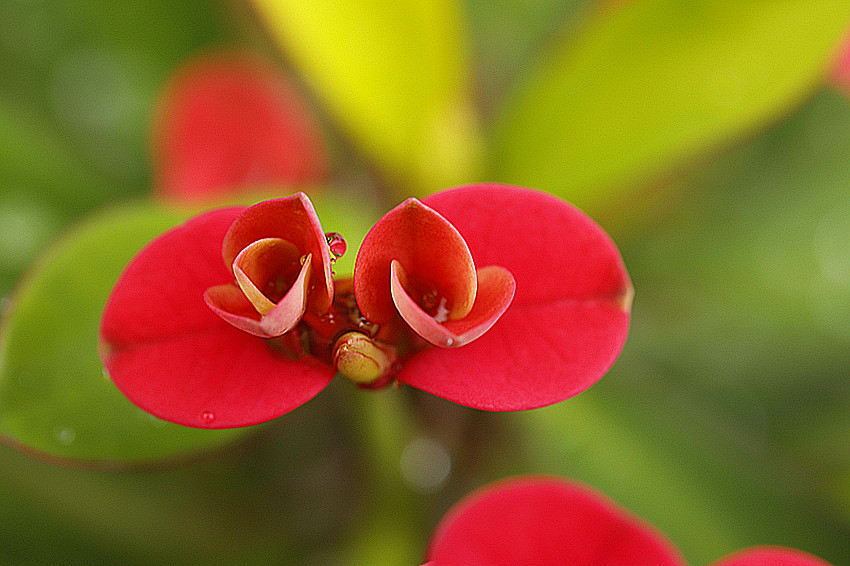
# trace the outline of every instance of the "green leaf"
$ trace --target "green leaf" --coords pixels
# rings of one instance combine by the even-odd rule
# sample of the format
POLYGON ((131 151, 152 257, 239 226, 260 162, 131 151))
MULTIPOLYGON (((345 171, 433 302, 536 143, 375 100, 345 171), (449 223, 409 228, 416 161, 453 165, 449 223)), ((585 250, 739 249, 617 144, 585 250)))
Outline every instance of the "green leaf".
POLYGON ((161 421, 132 405, 115 387, 103 372, 97 349, 101 311, 107 297, 122 268, 147 241, 179 221, 182 215, 147 205, 136 205, 98 216, 74 231, 52 248, 21 287, 4 314, 0 350, 0 435, 13 445, 53 458, 129 463, 176 456, 220 446, 245 433, 247 429, 211 431, 186 428, 161 421))
POLYGON ((610 376, 589 391, 561 405, 524 413, 521 418, 527 427, 525 439, 532 455, 533 473, 552 473, 589 483, 659 529, 684 553, 688 564, 707 564, 743 548, 772 542, 805 549, 827 558, 840 555, 845 539, 836 533, 836 521, 830 519, 818 503, 797 493, 793 484, 771 483, 771 479, 788 475, 781 462, 761 454, 740 455, 740 438, 718 430, 717 423, 693 419, 688 410, 676 412, 664 406, 665 391, 618 393, 626 379, 610 376))
POLYGON ((327 0, 254 0, 271 33, 346 131, 372 160, 382 167, 390 182, 406 196, 412 192, 419 195, 452 185, 476 180, 480 148, 478 121, 471 104, 470 63, 465 40, 467 36, 459 3, 451 0, 353 0, 346 2, 327 0))
POLYGON ((729 0, 682 2, 674 0, 642 0, 599 15, 575 40, 558 45, 527 78, 506 110, 497 131, 492 172, 501 181, 532 186, 558 194, 591 210, 621 197, 627 182, 640 182, 669 164, 771 120, 802 98, 823 75, 850 18, 850 3, 840 0, 813 3, 805 0, 736 2, 729 0))

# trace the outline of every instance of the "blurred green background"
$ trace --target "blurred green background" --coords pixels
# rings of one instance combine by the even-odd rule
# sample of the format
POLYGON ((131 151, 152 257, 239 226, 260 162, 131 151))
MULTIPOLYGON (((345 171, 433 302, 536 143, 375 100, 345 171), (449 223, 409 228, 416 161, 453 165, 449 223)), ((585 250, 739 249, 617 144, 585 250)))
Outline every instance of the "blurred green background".
POLYGON ((333 3, 263 0, 251 5, 202 1, 3 0, 0 6, 0 283, 4 312, 4 338, 0 374, 0 431, 10 446, 0 447, 0 562, 11 564, 421 564, 431 528, 453 501, 489 481, 518 473, 555 473, 588 482, 658 527, 698 566, 749 545, 777 544, 803 548, 839 566, 850 566, 850 95, 828 81, 832 61, 850 24, 850 8, 827 2, 666 2, 654 0, 603 4, 574 0, 432 2, 352 1, 350 10, 376 29, 401 29, 397 36, 344 33, 345 17, 326 26, 310 11, 334 13, 333 3), (149 123, 160 87, 180 64, 204 48, 248 46, 278 59, 322 118, 335 171, 317 206, 356 234, 375 211, 362 209, 363 193, 386 209, 407 194, 423 194, 453 183, 495 180, 533 185, 578 203, 614 235, 637 289, 630 338, 616 367, 588 392, 555 406, 524 413, 480 413, 406 388, 367 393, 339 380, 309 404, 258 430, 210 434, 163 424, 128 406, 100 374, 95 350, 98 309, 120 267, 142 243, 185 214, 150 203, 149 123), (376 69, 356 66, 354 41, 393 71, 413 56, 424 73, 385 78, 376 69), (104 430, 113 417, 125 428, 104 430))

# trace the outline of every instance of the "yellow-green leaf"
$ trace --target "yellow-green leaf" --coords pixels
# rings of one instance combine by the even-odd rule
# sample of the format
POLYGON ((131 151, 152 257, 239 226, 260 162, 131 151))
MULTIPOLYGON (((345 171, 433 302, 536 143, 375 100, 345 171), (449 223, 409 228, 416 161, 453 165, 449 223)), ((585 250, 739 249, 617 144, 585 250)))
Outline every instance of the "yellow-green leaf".
POLYGON ((496 150, 491 169, 497 179, 551 191, 590 209, 621 197, 626 183, 644 180, 669 164, 775 118, 811 91, 830 64, 831 58, 850 19, 850 5, 844 0, 809 1, 639 0, 599 15, 573 40, 560 45, 531 73, 504 112, 497 134, 496 150))
POLYGON ((460 4, 451 0, 356 0, 337 2, 330 0, 253 0, 270 32, 344 130, 380 168, 393 186, 403 195, 425 194, 447 186, 477 180, 481 146, 478 120, 471 101, 470 59, 466 43, 467 33, 460 4))

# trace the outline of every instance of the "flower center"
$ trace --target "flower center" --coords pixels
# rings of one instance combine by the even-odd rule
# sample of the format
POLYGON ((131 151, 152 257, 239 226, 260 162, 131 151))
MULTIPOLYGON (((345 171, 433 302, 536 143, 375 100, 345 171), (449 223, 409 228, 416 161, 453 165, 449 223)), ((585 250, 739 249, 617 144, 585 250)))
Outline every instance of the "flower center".
POLYGON ((430 290, 419 294, 419 299, 417 303, 424 311, 436 321, 441 323, 447 321, 450 310, 447 305, 447 300, 445 296, 440 295, 436 288, 430 290))
POLYGON ((241 251, 233 263, 233 270, 238 285, 260 314, 266 315, 286 294, 298 276, 308 256, 300 254, 297 248, 290 242, 277 238, 266 238, 254 242, 241 251))

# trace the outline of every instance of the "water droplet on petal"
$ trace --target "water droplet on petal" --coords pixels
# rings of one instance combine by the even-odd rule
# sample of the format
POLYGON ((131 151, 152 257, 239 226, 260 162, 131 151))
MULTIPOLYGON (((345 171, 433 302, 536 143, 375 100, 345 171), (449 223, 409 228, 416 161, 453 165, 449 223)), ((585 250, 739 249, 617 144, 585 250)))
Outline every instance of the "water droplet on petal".
POLYGON ((210 424, 216 419, 215 414, 209 411, 206 411, 201 414, 201 420, 202 420, 204 424, 210 424))
POLYGON ((331 258, 332 262, 341 257, 345 254, 347 247, 345 240, 341 235, 335 232, 330 232, 325 234, 332 256, 331 258))
POLYGON ((75 441, 76 437, 76 433, 72 428, 61 426, 59 426, 54 429, 54 435, 56 439, 61 445, 66 446, 70 445, 75 441))
POLYGON ((446 338, 445 343, 448 347, 449 346, 453 345, 454 341, 452 338, 446 338))

